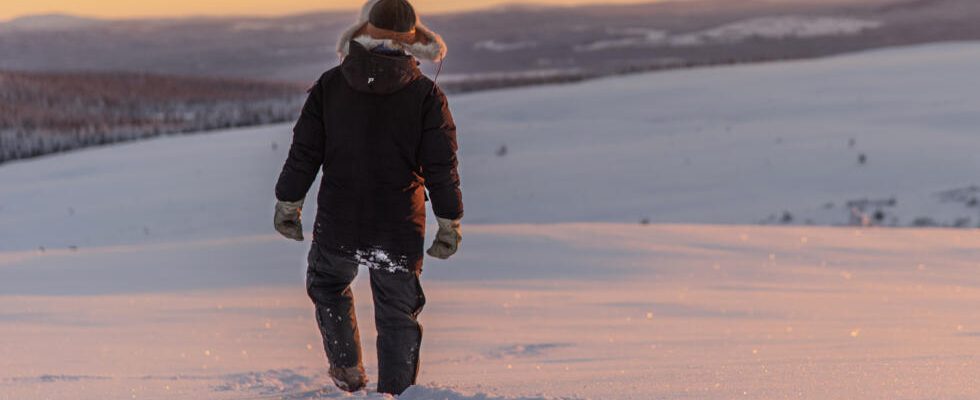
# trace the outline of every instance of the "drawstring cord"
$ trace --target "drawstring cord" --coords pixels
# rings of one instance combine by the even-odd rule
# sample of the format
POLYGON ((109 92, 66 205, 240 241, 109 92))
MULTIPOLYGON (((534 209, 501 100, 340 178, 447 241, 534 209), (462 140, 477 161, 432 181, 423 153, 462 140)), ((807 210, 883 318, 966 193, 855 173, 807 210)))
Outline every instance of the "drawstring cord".
POLYGON ((443 59, 439 61, 436 73, 433 80, 433 87, 431 93, 430 91, 430 95, 434 93, 437 86, 437 83, 440 75, 443 69, 443 65, 444 65, 446 59, 444 57, 443 59))

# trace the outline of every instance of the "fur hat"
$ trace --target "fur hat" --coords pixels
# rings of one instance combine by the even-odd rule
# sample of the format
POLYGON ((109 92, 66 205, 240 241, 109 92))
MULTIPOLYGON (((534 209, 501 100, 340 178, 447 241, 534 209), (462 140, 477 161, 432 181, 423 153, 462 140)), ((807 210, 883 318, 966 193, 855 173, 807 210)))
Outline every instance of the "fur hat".
MULTIPOLYGON (((381 45, 392 48, 400 49, 418 58, 438 62, 445 58, 447 51, 447 47, 441 36, 428 29, 416 14, 414 28, 406 31, 399 31, 394 29, 406 27, 395 24, 390 26, 378 27, 371 23, 373 10, 377 4, 390 0, 368 0, 362 9, 357 23, 341 34, 336 48, 341 59, 345 58, 349 53, 350 41, 355 40, 369 49, 381 45)), ((376 22, 382 19, 385 12, 381 10, 374 12, 376 22)), ((402 0, 406 5, 408 0, 402 0)))

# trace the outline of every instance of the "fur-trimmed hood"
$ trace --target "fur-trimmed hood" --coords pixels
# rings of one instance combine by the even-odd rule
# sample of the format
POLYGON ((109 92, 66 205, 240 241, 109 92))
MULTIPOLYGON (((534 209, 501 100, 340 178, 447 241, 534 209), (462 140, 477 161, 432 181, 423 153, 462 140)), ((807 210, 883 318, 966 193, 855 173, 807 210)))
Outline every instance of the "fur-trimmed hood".
POLYGON ((442 37, 429 29, 418 18, 416 22, 416 42, 410 44, 386 40, 375 39, 364 33, 372 9, 381 0, 368 0, 362 9, 357 23, 342 33, 337 44, 337 53, 343 60, 350 52, 350 43, 353 39, 369 47, 371 43, 382 44, 390 48, 400 49, 418 58, 435 62, 439 62, 444 59, 448 51, 447 47, 442 37))

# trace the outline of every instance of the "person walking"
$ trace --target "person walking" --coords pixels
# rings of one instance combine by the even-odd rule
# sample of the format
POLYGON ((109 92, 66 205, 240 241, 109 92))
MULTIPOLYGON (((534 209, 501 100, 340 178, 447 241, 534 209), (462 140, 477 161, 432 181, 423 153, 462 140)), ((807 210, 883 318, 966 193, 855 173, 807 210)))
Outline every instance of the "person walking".
POLYGON ((461 241, 462 196, 458 171, 456 129, 444 92, 420 71, 418 59, 440 62, 448 51, 442 38, 423 25, 408 0, 370 0, 363 6, 358 23, 342 34, 337 46, 342 62, 322 75, 311 89, 295 128, 290 151, 276 186, 275 229, 287 238, 304 241, 301 217, 305 198, 320 169, 322 173, 312 244, 308 259, 307 291, 315 306, 315 313, 329 364, 329 375, 340 389, 353 392, 365 389, 367 383, 351 285, 361 265, 369 268, 377 331, 378 392, 398 395, 417 381, 422 328, 417 319, 426 301, 420 282, 423 259, 426 212, 425 202, 429 200, 438 223, 438 233, 427 254, 445 260, 455 254, 461 241))

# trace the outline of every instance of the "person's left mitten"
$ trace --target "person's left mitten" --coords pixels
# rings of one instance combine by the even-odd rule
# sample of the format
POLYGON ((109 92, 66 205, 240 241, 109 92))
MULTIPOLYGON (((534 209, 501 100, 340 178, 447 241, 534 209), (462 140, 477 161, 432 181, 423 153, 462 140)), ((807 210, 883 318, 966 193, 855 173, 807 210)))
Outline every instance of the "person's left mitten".
POLYGON ((275 208, 275 214, 274 221, 275 229, 283 236, 289 239, 300 241, 304 241, 302 222, 301 217, 303 205, 305 200, 301 200, 296 202, 292 202, 278 201, 275 208))
POLYGON ((437 218, 439 229, 432 245, 427 252, 431 256, 439 259, 446 260, 455 254, 458 250, 459 245, 461 241, 461 221, 441 218, 437 218))

